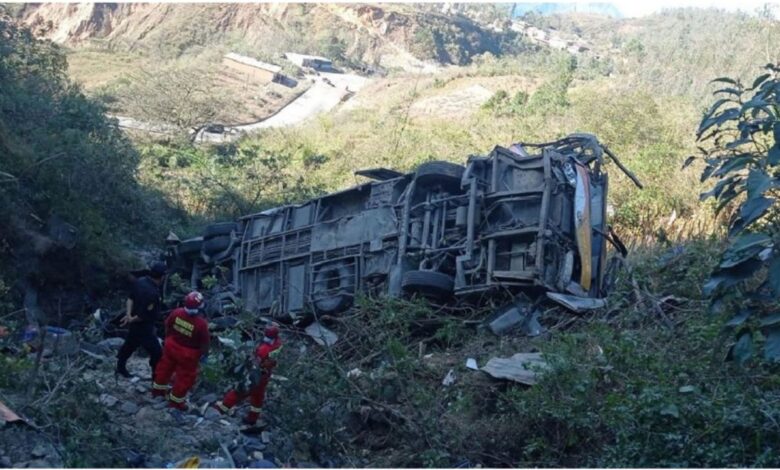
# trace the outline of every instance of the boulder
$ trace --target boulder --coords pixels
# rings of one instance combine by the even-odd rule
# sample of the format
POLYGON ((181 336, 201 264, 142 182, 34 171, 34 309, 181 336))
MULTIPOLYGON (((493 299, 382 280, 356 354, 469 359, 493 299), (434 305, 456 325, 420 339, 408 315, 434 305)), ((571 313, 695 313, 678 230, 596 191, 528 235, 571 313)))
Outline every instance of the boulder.
POLYGON ((99 400, 100 404, 101 404, 107 407, 111 407, 115 405, 119 400, 115 397, 111 395, 107 394, 101 394, 99 400))
POLYGON ((35 446, 31 452, 31 456, 37 458, 41 458, 46 457, 49 453, 50 451, 46 445, 42 443, 40 443, 35 446))
POLYGON ((127 414, 134 414, 138 412, 139 411, 139 407, 135 403, 124 401, 120 407, 120 411, 127 414))

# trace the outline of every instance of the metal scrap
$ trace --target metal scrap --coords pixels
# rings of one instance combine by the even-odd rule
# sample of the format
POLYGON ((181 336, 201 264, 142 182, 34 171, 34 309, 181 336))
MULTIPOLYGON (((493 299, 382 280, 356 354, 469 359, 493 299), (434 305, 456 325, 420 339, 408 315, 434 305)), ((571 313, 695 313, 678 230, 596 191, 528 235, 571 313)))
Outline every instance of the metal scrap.
POLYGON ((6 406, 3 402, 0 401, 0 418, 6 422, 11 423, 9 422, 25 421, 12 410, 6 406))
POLYGON ((315 342, 321 346, 325 346, 332 347, 338 340, 338 335, 325 327, 318 322, 314 322, 305 329, 305 331, 315 342))
POLYGON ((495 378, 509 380, 527 385, 533 385, 537 383, 537 376, 538 372, 547 368, 547 363, 542 357, 542 353, 518 353, 508 358, 491 358, 485 366, 481 368, 482 371, 495 378))
POLYGON ((546 292, 547 297, 568 309, 578 313, 605 307, 606 305, 606 299, 589 298, 550 292, 546 292))

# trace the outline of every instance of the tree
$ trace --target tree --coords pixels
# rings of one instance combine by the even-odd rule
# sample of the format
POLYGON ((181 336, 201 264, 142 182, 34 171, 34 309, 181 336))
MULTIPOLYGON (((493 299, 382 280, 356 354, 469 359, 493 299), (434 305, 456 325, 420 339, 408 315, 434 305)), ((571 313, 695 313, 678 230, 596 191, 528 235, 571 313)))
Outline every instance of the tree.
MULTIPOLYGON (((736 209, 729 223, 728 246, 723 252, 718 266, 704 287, 705 294, 711 294, 715 311, 729 309, 735 313, 726 325, 736 330, 737 340, 730 351, 730 356, 742 365, 753 356, 754 344, 763 341, 764 358, 773 361, 780 360, 780 314, 777 309, 780 296, 780 220, 776 203, 780 189, 780 65, 767 64, 765 73, 755 78, 750 87, 737 80, 724 76, 713 81, 723 86, 713 94, 717 98, 703 117, 697 132, 697 136, 706 166, 700 180, 716 180, 714 187, 701 195, 702 199, 715 198, 718 213, 728 207, 736 209)), ((695 159, 690 156, 686 165, 695 159)))
POLYGON ((0 172, 0 244, 11 261, 0 263, 0 276, 10 280, 24 278, 50 286, 73 287, 83 282, 96 292, 100 283, 108 280, 111 265, 121 258, 120 242, 128 240, 141 241, 144 235, 151 237, 152 228, 162 204, 147 196, 135 179, 139 156, 126 137, 105 114, 105 108, 82 93, 81 89, 67 78, 65 54, 60 47, 49 41, 37 40, 28 29, 0 15, 0 172), (41 252, 37 243, 46 232, 44 222, 60 218, 78 229, 77 243, 73 249, 41 252))
POLYGON ((131 77, 131 85, 121 94, 120 101, 124 109, 135 118, 157 125, 161 124, 173 127, 176 132, 186 135, 212 122, 226 119, 229 110, 236 108, 235 100, 223 93, 217 91, 213 75, 207 71, 191 67, 175 66, 152 71, 142 70, 131 77))

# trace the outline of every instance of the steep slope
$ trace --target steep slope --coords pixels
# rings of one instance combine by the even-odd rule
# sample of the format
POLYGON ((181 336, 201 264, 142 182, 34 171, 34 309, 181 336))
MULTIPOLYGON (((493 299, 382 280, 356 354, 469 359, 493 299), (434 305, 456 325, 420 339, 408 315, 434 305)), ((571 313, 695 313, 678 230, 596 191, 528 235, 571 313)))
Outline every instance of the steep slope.
POLYGON ((224 43, 253 48, 261 54, 272 54, 292 50, 326 55, 336 60, 378 64, 383 55, 410 53, 417 59, 456 64, 468 63, 474 55, 486 52, 498 54, 518 46, 516 33, 487 30, 468 18, 424 11, 409 5, 311 4, 116 4, 87 3, 79 4, 49 4, 28 4, 18 16, 40 36, 73 46, 96 40, 132 50, 143 50, 177 56, 189 51, 224 43))

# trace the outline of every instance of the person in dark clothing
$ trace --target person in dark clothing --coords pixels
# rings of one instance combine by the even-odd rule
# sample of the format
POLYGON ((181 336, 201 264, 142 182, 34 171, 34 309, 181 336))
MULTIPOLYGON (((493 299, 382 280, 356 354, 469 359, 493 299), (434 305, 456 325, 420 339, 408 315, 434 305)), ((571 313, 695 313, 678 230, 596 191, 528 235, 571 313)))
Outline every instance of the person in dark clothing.
POLYGON ((127 326, 128 333, 124 343, 120 349, 117 358, 116 374, 121 375, 127 378, 132 377, 126 367, 127 360, 140 345, 149 355, 149 361, 153 378, 156 366, 162 355, 161 347, 155 331, 155 324, 159 317, 162 303, 161 296, 161 287, 164 281, 166 270, 165 264, 157 262, 150 267, 150 274, 135 281, 126 303, 126 314, 120 322, 120 326, 127 326))

